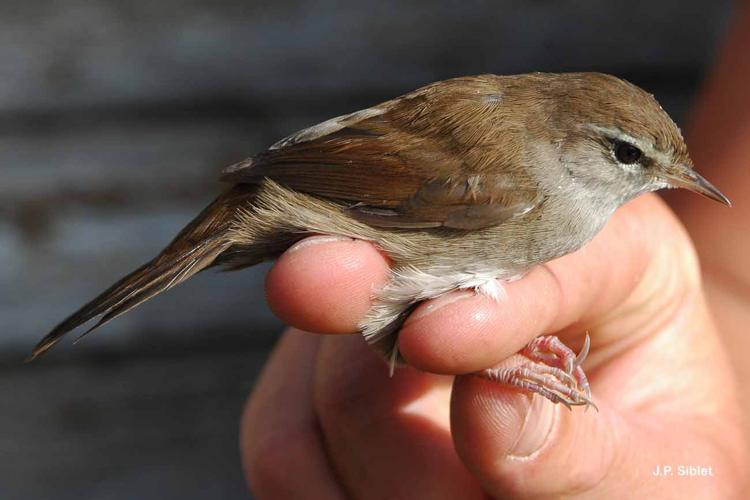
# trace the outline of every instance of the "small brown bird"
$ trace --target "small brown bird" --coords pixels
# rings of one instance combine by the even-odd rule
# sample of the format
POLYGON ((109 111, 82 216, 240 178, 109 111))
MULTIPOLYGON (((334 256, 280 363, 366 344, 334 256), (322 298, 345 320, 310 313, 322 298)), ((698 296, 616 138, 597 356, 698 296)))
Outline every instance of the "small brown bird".
MULTIPOLYGON (((518 278, 535 266, 578 249, 598 233, 619 206, 640 194, 664 188, 684 187, 729 205, 728 199, 694 170, 679 129, 650 94, 614 76, 594 73, 547 74, 538 73, 512 76, 481 75, 440 81, 364 110, 337 117, 295 133, 249 159, 225 169, 222 179, 234 185, 199 214, 155 259, 131 273, 54 328, 33 350, 32 360, 48 350, 68 332, 96 316, 102 316, 89 332, 208 267, 222 265, 236 270, 276 257, 296 241, 312 233, 341 235, 373 242, 388 254, 394 263, 388 284, 373 296, 373 306, 359 327, 367 341, 393 365, 398 358, 398 330, 409 313, 420 302, 457 289, 471 289, 501 300, 503 292, 502 282, 518 278)), ((478 375, 536 393, 567 405, 591 404, 588 382, 580 365, 588 349, 588 340, 578 357, 555 337, 539 337, 522 352, 530 361, 516 368, 484 371, 478 375)))

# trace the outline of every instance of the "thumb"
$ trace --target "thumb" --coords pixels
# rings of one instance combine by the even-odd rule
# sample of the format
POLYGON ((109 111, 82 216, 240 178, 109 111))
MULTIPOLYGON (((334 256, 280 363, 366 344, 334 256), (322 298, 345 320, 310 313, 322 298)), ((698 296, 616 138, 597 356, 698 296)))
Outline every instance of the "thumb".
POLYGON ((474 376, 456 377, 452 398, 451 421, 456 450, 466 465, 480 481, 487 492, 496 497, 529 498, 547 497, 555 498, 593 490, 601 483, 611 468, 617 450, 615 423, 607 418, 611 411, 585 411, 580 407, 570 411, 561 405, 555 405, 538 396, 531 397, 474 376))

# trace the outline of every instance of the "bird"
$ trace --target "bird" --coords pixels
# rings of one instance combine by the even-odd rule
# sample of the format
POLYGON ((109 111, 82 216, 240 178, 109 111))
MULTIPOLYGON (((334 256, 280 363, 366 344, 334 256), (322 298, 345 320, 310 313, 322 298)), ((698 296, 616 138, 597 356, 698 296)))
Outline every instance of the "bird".
MULTIPOLYGON (((728 198, 695 170, 680 130, 651 94, 621 78, 601 73, 536 73, 513 75, 482 74, 439 81, 374 106, 333 118, 296 132, 255 155, 225 169, 220 178, 230 186, 184 228, 160 254, 107 289, 55 327, 35 347, 29 359, 35 359, 57 344, 66 333, 98 317, 86 334, 206 269, 218 266, 233 270, 274 259, 299 240, 313 234, 337 235, 371 242, 388 255, 392 263, 387 283, 373 292, 372 305, 358 326, 365 339, 388 363, 391 373, 400 362, 397 331, 418 304, 455 290, 471 290, 503 302, 505 283, 519 279, 536 266, 579 249, 602 229, 617 208, 639 195, 665 188, 686 188, 730 206, 728 198)), ((581 366, 590 346, 589 338, 578 355, 553 336, 537 337, 520 352, 528 361, 515 367, 483 370, 476 375, 570 406, 593 405, 590 387, 581 366)))

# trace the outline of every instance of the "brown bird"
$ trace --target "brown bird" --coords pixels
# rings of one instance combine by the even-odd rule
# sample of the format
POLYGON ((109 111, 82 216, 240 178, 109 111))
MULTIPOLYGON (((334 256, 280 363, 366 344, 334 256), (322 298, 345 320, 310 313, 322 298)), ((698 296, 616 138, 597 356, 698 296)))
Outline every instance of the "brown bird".
MULTIPOLYGON (((398 358, 398 330, 409 312, 420 302, 457 289, 470 289, 502 300, 502 282, 519 278, 532 267, 580 248, 600 230, 619 206, 642 193, 670 187, 685 187, 728 205, 727 198, 693 170, 680 130, 648 92, 612 76, 594 73, 547 74, 538 73, 512 76, 485 75, 440 81, 364 110, 337 117, 295 133, 253 157, 226 169, 221 179, 234 185, 199 214, 156 258, 131 273, 54 328, 33 350, 32 360, 48 350, 69 331, 100 315, 91 331, 206 268, 222 265, 235 270, 274 258, 298 240, 312 233, 341 235, 373 242, 387 253, 394 262, 389 282, 373 296, 373 306, 359 326, 367 341, 393 365, 398 358)), ((578 357, 554 337, 539 337, 522 352, 530 361, 516 368, 484 371, 478 375, 540 394, 567 405, 591 404, 589 385, 580 365, 588 349, 588 341, 578 357)))

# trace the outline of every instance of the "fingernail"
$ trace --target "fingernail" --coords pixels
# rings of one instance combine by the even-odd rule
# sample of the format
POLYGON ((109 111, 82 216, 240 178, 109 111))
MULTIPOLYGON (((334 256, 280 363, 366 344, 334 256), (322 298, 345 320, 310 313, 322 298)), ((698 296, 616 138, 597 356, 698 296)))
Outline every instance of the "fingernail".
POLYGON ((289 248, 286 252, 292 253, 305 248, 321 244, 334 242, 347 241, 353 241, 353 239, 345 236, 327 235, 320 235, 306 238, 298 242, 289 248))
POLYGON ((408 317, 404 324, 408 324, 410 321, 414 321, 427 316, 444 307, 450 304, 473 297, 477 294, 472 291, 457 291, 439 297, 428 302, 426 305, 419 308, 412 314, 408 317))
POLYGON ((557 418, 558 412, 560 405, 552 404, 546 399, 535 394, 531 399, 531 402, 520 430, 519 437, 508 455, 509 459, 529 459, 543 448, 550 438, 554 424, 557 418))

